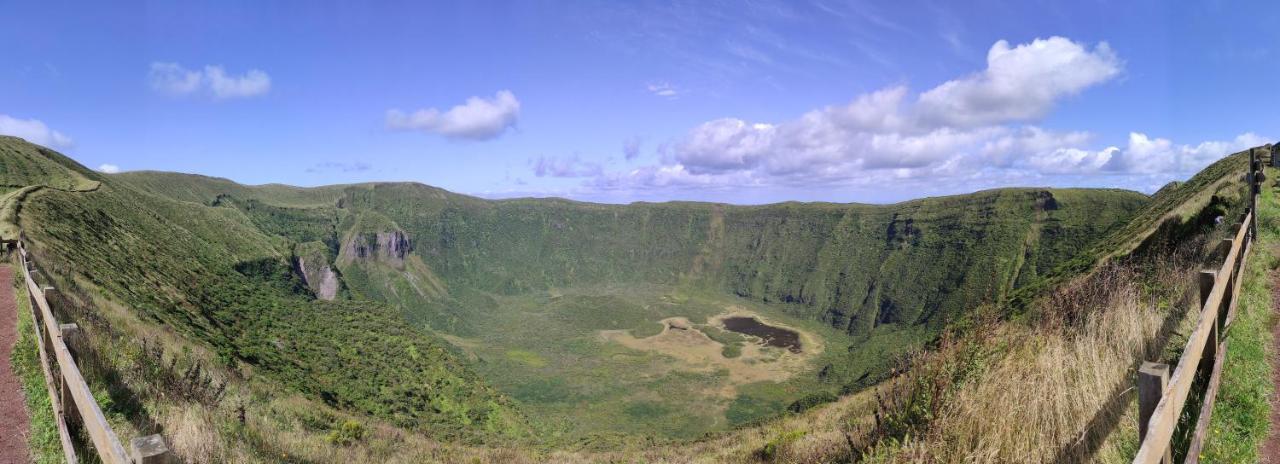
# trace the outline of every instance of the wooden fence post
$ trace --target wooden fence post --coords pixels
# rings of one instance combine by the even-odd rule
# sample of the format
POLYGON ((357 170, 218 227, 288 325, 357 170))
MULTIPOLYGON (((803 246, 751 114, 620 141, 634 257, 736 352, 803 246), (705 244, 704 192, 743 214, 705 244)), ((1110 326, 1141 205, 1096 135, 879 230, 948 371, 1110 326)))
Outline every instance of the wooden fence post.
POLYGON ((171 462, 173 457, 162 436, 158 434, 148 436, 135 438, 130 441, 130 453, 134 464, 167 464, 171 462))
MULTIPOLYGON (((1199 282, 1200 310, 1203 311, 1217 279, 1217 271, 1205 269, 1199 272, 1199 282)), ((1217 348, 1220 335, 1220 330, 1219 323, 1216 321, 1209 334, 1204 353, 1200 363, 1201 367, 1211 367, 1217 355, 1217 348)), ((1230 250, 1230 239, 1224 241, 1225 246, 1230 250)))
POLYGON ((1260 176, 1262 169, 1261 162, 1256 150, 1251 149, 1250 151, 1249 202, 1249 210, 1252 214, 1249 226, 1249 237, 1256 237, 1257 231, 1257 198, 1260 191, 1259 187, 1261 182, 1260 176))
MULTIPOLYGON (((68 427, 72 427, 80 422, 79 413, 65 376, 60 376, 60 382, 61 386, 60 393, 64 419, 68 427)), ((73 323, 65 323, 59 325, 60 332, 64 342, 65 343, 79 335, 78 326, 73 323)), ((64 368, 59 365, 59 372, 64 368)))
MULTIPOLYGON (((1144 362, 1138 372, 1138 376, 1139 426, 1139 444, 1145 441, 1151 416, 1154 412, 1168 384, 1170 374, 1168 365, 1151 362, 1144 362)), ((1168 464, 1172 462, 1170 449, 1166 448, 1163 453, 1162 463, 1168 464)))
MULTIPOLYGON (((1226 280, 1228 292, 1224 292, 1223 301, 1219 308, 1229 308, 1232 300, 1232 295, 1230 290, 1233 288, 1234 279, 1233 281, 1235 265, 1239 262, 1239 258, 1237 255, 1235 263, 1224 263, 1226 266, 1226 275, 1222 278, 1226 280)), ((1226 248, 1229 251, 1233 245, 1234 238, 1228 238, 1223 240, 1221 246, 1226 248)), ((1238 232, 1239 228, 1232 228, 1238 232)), ((1248 241, 1247 236, 1245 242, 1246 244, 1248 241)))

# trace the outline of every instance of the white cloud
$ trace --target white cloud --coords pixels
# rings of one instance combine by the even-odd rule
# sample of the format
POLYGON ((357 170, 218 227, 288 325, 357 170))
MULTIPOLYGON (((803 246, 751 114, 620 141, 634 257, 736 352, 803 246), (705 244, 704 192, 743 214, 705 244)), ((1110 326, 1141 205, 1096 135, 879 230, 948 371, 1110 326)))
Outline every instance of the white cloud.
POLYGON ((389 128, 400 130, 419 130, 457 139, 486 140, 498 137, 508 129, 516 125, 520 110, 520 103, 511 91, 501 90, 491 98, 471 97, 463 104, 442 112, 435 108, 423 109, 408 114, 396 109, 389 110, 386 115, 386 123, 389 128))
POLYGON ((973 126, 1039 118, 1047 113, 1059 98, 1077 94, 1087 88, 1114 78, 1121 72, 1122 63, 1106 42, 1101 42, 1090 51, 1085 45, 1060 37, 1052 37, 1011 48, 1005 40, 997 41, 988 52, 987 69, 977 74, 944 83, 920 95, 918 105, 920 116, 927 120, 958 126, 973 126))
POLYGON ((103 164, 98 167, 98 171, 109 174, 112 174, 120 172, 120 168, 116 165, 112 164, 103 164))
POLYGON ((713 190, 750 187, 843 188, 882 190, 886 184, 914 196, 939 191, 939 186, 965 190, 1012 185, 1088 185, 1092 182, 1146 190, 1192 173, 1228 153, 1265 143, 1263 138, 1248 132, 1231 140, 1184 145, 1134 132, 1123 147, 1091 148, 1096 136, 1086 131, 1055 131, 1028 124, 1050 112, 1057 102, 1120 76, 1124 64, 1105 42, 1090 46, 1057 36, 1014 46, 1002 40, 990 47, 986 70, 944 83, 913 96, 906 86, 896 86, 857 96, 850 103, 819 108, 784 122, 756 122, 730 117, 703 122, 672 142, 660 145, 661 163, 620 172, 605 172, 583 185, 588 190, 644 192, 651 188, 713 190))
POLYGON ((215 97, 220 98, 238 98, 262 95, 269 91, 271 83, 270 77, 264 72, 254 69, 247 71, 242 77, 228 76, 221 66, 206 66, 204 72, 205 77, 215 97))
POLYGON ((653 94, 653 95, 669 99, 674 99, 680 95, 679 91, 668 83, 651 83, 646 85, 647 90, 653 94))
POLYGON ((776 127, 766 124, 750 124, 737 118, 724 118, 704 123, 690 131, 684 139, 676 148, 676 160, 696 173, 712 173, 753 168, 760 164, 761 160, 772 153, 773 141, 776 135, 776 127))
POLYGON ((1144 174, 1186 174, 1200 170, 1225 155, 1267 143, 1267 139, 1250 132, 1241 134, 1229 141, 1207 141, 1194 145, 1178 145, 1168 139, 1150 137, 1143 133, 1134 132, 1129 134, 1127 146, 1123 149, 1116 147, 1109 147, 1101 151, 1087 154, 1101 161, 1084 165, 1070 171, 1083 173, 1106 172, 1114 172, 1144 174))
POLYGON ((188 70, 176 63, 170 63, 152 62, 149 77, 151 87, 156 91, 171 95, 183 95, 193 93, 200 89, 203 79, 202 72, 188 70))
POLYGON ((153 62, 150 67, 149 78, 150 86, 157 92, 172 96, 181 96, 205 93, 216 99, 244 98, 263 95, 269 92, 271 85, 270 76, 264 72, 256 69, 249 70, 240 76, 229 75, 222 66, 212 65, 205 66, 202 70, 190 70, 177 63, 153 62))
POLYGON ((61 133, 48 127, 44 122, 36 119, 19 119, 0 113, 0 134, 20 137, 32 143, 53 148, 66 148, 73 145, 72 139, 61 133))
POLYGON ((577 155, 568 157, 548 157, 544 156, 531 161, 535 175, 539 177, 588 177, 603 175, 603 167, 600 163, 583 160, 577 155))

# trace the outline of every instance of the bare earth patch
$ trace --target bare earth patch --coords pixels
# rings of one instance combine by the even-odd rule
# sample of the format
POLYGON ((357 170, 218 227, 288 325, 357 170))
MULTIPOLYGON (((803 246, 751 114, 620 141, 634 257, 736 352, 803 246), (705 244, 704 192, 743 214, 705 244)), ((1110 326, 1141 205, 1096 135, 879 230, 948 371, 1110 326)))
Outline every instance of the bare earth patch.
POLYGON ((660 333, 651 337, 637 338, 625 330, 601 330, 600 337, 636 350, 654 352, 676 359, 680 364, 672 369, 699 372, 727 371, 729 381, 714 394, 726 398, 736 398, 738 385, 764 381, 782 382, 803 371, 812 357, 821 353, 824 348, 818 336, 768 319, 741 307, 731 306, 727 311, 708 319, 709 324, 723 328, 722 320, 734 316, 754 317, 766 324, 798 332, 804 348, 798 353, 779 348, 765 346, 753 337, 751 343, 744 343, 740 357, 726 358, 722 353, 724 345, 707 336, 685 317, 673 317, 661 320, 664 326, 660 333))

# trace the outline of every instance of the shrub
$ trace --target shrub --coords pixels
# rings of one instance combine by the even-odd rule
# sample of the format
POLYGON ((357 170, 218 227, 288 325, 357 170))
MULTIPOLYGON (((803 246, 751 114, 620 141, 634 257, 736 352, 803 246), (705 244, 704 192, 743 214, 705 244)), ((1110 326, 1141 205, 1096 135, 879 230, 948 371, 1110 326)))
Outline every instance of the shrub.
POLYGON ((787 409, 793 413, 799 413, 819 405, 836 401, 838 398, 830 392, 823 391, 821 392, 813 393, 799 399, 790 404, 787 409))
POLYGON ((337 428, 329 433, 325 440, 331 444, 345 446, 349 446, 364 439, 365 431, 363 426, 360 422, 353 420, 346 420, 337 428))
POLYGON ((780 449, 786 445, 795 441, 804 436, 806 432, 802 430, 794 430, 782 433, 769 440, 759 452, 760 458, 766 460, 772 460, 777 456, 780 449))

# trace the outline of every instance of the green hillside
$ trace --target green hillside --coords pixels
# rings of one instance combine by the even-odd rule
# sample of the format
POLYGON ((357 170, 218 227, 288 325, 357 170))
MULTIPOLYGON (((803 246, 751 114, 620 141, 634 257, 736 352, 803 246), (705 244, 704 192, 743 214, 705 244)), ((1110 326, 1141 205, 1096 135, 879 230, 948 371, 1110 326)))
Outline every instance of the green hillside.
MULTIPOLYGON (((800 203, 748 206, 685 202, 602 205, 555 199, 484 200, 418 184, 378 183, 301 189, 281 186, 243 186, 224 179, 170 173, 138 172, 112 176, 134 187, 173 200, 235 211, 280 250, 293 250, 295 262, 311 263, 301 273, 315 293, 314 281, 327 272, 339 276, 342 299, 383 302, 402 311, 408 321, 446 339, 484 377, 559 434, 575 440, 602 430, 683 438, 776 414, 811 392, 855 391, 883 379, 894 356, 930 341, 942 327, 975 306, 999 303, 1070 259, 1074 253, 1122 226, 1149 198, 1131 191, 1095 189, 1004 189, 885 205, 800 203), (772 379, 739 383, 736 371, 716 373, 722 366, 682 366, 708 375, 670 374, 671 356, 627 349, 601 338, 608 330, 628 330, 636 334, 660 333, 664 318, 685 317, 699 324, 735 306, 807 330, 828 348, 772 379), (583 416, 580 403, 597 404, 599 416, 583 416), (651 401, 662 392, 680 392, 677 400, 651 401), (605 377, 611 393, 600 392, 597 376, 605 377)), ((713 339, 717 329, 708 326, 704 331, 713 339)))
POLYGON ((675 284, 689 281, 764 302, 786 303, 859 336, 884 323, 933 323, 975 304, 995 301, 1071 257, 1073 252, 1120 225, 1148 199, 1131 191, 1075 189, 1004 189, 883 206, 851 204, 793 203, 749 207, 699 203, 604 205, 549 199, 486 201, 421 185, 395 183, 345 186, 340 197, 332 194, 337 187, 323 187, 312 193, 268 187, 245 187, 223 180, 165 173, 131 173, 119 176, 146 190, 212 205, 219 197, 242 198, 251 204, 244 208, 258 227, 298 241, 341 239, 344 213, 372 211, 384 218, 382 228, 406 231, 417 254, 452 287, 508 294, 572 285, 636 282, 675 284), (302 197, 318 199, 334 195, 330 208, 289 208, 302 197), (189 196, 194 190, 207 193, 202 197, 189 196), (969 275, 977 267, 988 271, 969 275))
MULTIPOLYGON (((19 222, 41 267, 52 270, 67 284, 76 279, 133 309, 141 318, 155 322, 212 349, 227 367, 244 363, 284 385, 336 407, 371 414, 401 426, 429 430, 443 436, 472 436, 478 433, 521 433, 522 421, 506 399, 489 388, 450 353, 446 346, 404 322, 398 311, 371 300, 319 301, 292 269, 290 242, 262 231, 241 210, 226 207, 198 206, 146 193, 125 182, 105 176, 98 188, 84 192, 51 188, 36 189, 22 199, 19 222)), ((0 175, 14 185, 36 185, 53 180, 95 175, 77 167, 36 170, 29 167, 50 164, 16 163, 7 153, 27 152, 35 147, 13 138, 0 139, 4 160, 0 175)))
MULTIPOLYGON (((244 186, 221 178, 143 171, 104 177, 52 155, 7 165, 29 166, 0 173, 17 188, 84 178, 102 183, 96 188, 40 188, 21 198, 18 219, 41 262, 131 308, 135 313, 215 351, 226 366, 249 365, 286 387, 326 404, 444 437, 537 436, 537 442, 607 447, 630 443, 634 436, 683 440, 808 407, 883 380, 896 356, 933 340, 944 326, 976 308, 1030 293, 1049 276, 1068 274, 1077 252, 1114 239, 1137 213, 1151 210, 1151 199, 1136 192, 1102 189, 1001 189, 887 205, 800 203, 747 206, 685 202, 603 205, 556 199, 484 200, 418 184, 383 183, 301 188, 278 185, 244 186), (727 330, 723 320, 734 315, 762 320, 797 333, 806 348, 789 354, 727 330)), ((12 137, 0 141, 5 152, 45 153, 12 137)))

